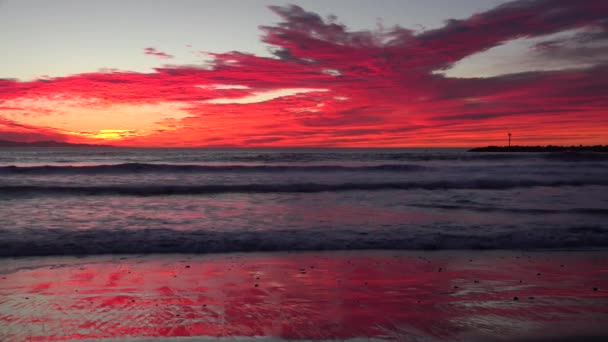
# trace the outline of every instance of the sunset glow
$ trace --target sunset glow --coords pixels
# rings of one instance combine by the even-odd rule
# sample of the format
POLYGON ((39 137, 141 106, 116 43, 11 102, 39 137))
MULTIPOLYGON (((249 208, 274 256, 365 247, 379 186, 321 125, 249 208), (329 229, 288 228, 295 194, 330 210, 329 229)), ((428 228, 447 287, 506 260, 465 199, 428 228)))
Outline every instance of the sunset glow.
MULTIPOLYGON (((430 29, 408 29, 416 23, 406 22, 364 30, 352 29, 341 23, 339 13, 315 13, 296 5, 273 6, 269 8, 280 22, 269 25, 260 23, 261 43, 270 53, 266 55, 241 51, 236 43, 231 52, 195 51, 196 56, 207 56, 198 64, 180 63, 175 52, 148 45, 133 46, 148 58, 157 58, 162 65, 146 72, 110 69, 61 76, 15 79, 0 74, 0 140, 30 141, 49 140, 83 143, 105 143, 120 146, 270 146, 376 147, 427 146, 473 146, 505 143, 507 132, 512 132, 516 144, 606 144, 608 128, 608 24, 608 2, 568 0, 522 0, 503 3, 492 9, 471 13, 465 20, 447 20, 442 27, 430 29)), ((8 15, 12 5, 9 1, 2 9, 8 15)), ((86 58, 87 51, 73 58, 86 58)))

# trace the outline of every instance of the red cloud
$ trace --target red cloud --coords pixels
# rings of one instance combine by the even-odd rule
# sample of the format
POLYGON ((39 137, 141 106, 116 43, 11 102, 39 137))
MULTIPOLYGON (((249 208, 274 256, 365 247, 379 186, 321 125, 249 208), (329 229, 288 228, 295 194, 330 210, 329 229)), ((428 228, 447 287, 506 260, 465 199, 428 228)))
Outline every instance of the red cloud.
POLYGON ((164 59, 170 59, 174 57, 164 52, 159 51, 154 48, 150 47, 146 48, 145 47, 144 52, 145 54, 155 56, 164 59))
MULTIPOLYGON (((93 73, 27 82, 0 79, 0 100, 53 98, 58 95, 74 99, 93 98, 104 103, 131 104, 180 103, 188 113, 188 117, 162 124, 153 134, 126 138, 117 144, 151 146, 394 146, 431 145, 456 146, 497 143, 509 131, 514 132, 520 143, 606 143, 608 97, 608 65, 598 58, 595 65, 586 69, 520 73, 487 78, 457 79, 435 73, 470 55, 499 45, 511 39, 539 36, 576 28, 589 28, 594 33, 584 36, 589 41, 604 39, 607 34, 608 1, 543 0, 527 1, 512 1, 464 20, 450 20, 441 28, 420 33, 398 27, 389 30, 352 32, 332 19, 326 20, 297 6, 270 8, 284 20, 277 25, 263 27, 263 41, 274 46, 275 59, 237 52, 210 55, 215 59, 208 67, 178 66, 158 68, 152 73, 119 72, 93 73), (228 99, 248 99, 283 89, 306 89, 305 92, 244 103, 229 103, 228 99), (224 99, 215 104, 212 99, 224 99)), ((168 56, 149 47, 145 53, 168 56)))
MULTIPOLYGON (((63 141, 67 138, 62 134, 51 129, 46 128, 34 127, 28 125, 20 124, 4 118, 0 115, 0 140, 29 142, 36 141, 46 141, 50 140, 59 141, 63 141)), ((0 107, 0 114, 2 109, 0 107)))

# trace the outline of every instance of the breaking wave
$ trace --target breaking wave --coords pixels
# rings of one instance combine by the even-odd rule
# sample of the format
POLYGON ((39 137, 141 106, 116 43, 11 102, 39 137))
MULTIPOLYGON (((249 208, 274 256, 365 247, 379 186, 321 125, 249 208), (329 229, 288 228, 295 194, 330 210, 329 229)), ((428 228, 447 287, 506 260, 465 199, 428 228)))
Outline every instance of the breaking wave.
POLYGON ((349 230, 286 230, 225 232, 215 231, 180 231, 169 229, 108 230, 104 229, 81 230, 77 231, 60 229, 28 229, 24 231, 0 231, 3 237, 0 241, 0 257, 27 256, 125 254, 170 253, 212 253, 266 251, 365 250, 373 249, 402 250, 481 249, 519 249, 562 248, 601 248, 608 247, 608 229, 597 226, 575 226, 570 228, 537 228, 533 230, 518 230, 507 232, 497 232, 474 235, 451 233, 426 232, 422 230, 412 231, 387 229, 368 232, 349 230))
POLYGON ((411 189, 436 190, 461 189, 494 190, 511 189, 515 188, 577 186, 598 185, 608 185, 608 178, 588 179, 554 180, 532 179, 480 179, 444 181, 382 182, 344 183, 335 184, 315 183, 267 183, 237 184, 181 185, 168 184, 164 185, 110 185, 80 186, 46 185, 42 186, 32 185, 0 185, 0 195, 66 195, 89 196, 117 195, 134 196, 204 195, 209 194, 236 193, 308 193, 354 191, 406 190, 411 189))
POLYGON ((418 171, 427 169, 427 167, 419 165, 401 164, 389 164, 362 166, 318 165, 299 166, 295 165, 206 165, 184 164, 159 164, 137 163, 126 163, 122 164, 97 165, 87 166, 56 166, 52 165, 36 166, 6 166, 0 167, 0 174, 23 174, 28 175, 32 174, 36 175, 57 174, 119 174, 142 173, 195 173, 199 172, 203 173, 220 172, 272 172, 307 171, 320 172, 347 171, 418 171))

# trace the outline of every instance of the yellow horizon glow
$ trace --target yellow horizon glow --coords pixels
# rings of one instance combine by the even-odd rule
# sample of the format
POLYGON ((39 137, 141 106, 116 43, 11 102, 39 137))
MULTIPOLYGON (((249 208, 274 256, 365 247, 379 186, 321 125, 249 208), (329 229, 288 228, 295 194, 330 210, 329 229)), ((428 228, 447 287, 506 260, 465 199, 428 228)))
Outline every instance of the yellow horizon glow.
POLYGON ((173 130, 180 127, 178 120, 191 116, 185 109, 186 105, 182 103, 164 102, 155 103, 135 104, 107 103, 98 99, 84 98, 69 99, 58 97, 37 99, 21 98, 5 101, 4 105, 15 109, 3 111, 2 115, 8 119, 30 126, 47 128, 70 135, 93 139, 112 140, 119 140, 127 138, 152 134, 158 130, 173 130))

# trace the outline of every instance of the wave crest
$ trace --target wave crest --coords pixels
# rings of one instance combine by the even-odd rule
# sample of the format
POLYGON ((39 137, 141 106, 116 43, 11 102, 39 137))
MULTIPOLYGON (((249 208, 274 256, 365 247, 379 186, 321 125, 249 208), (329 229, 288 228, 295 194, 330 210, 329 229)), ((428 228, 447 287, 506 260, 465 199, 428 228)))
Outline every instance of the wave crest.
POLYGON ((369 232, 338 230, 289 230, 224 232, 216 231, 179 231, 168 229, 120 230, 107 231, 102 229, 78 231, 58 229, 30 229, 18 232, 5 230, 0 232, 4 239, 0 241, 0 257, 27 256, 121 254, 170 253, 213 253, 263 251, 348 250, 382 249, 415 250, 466 249, 514 249, 608 247, 608 229, 597 226, 581 226, 568 228, 554 228, 488 233, 472 235, 417 231, 376 230, 369 232))
POLYGON ((486 179, 447 181, 387 182, 355 183, 326 184, 320 183, 285 183, 196 185, 140 185, 132 186, 128 185, 86 186, 52 186, 8 185, 0 186, 0 194, 13 195, 71 195, 88 196, 111 195, 140 196, 198 195, 230 193, 308 193, 354 191, 406 190, 411 189, 436 190, 447 189, 464 189, 495 190, 546 186, 551 187, 599 185, 608 185, 608 177, 599 179, 561 180, 547 180, 517 179, 513 180, 501 179, 486 179))
POLYGON ((185 164, 159 164, 137 163, 124 163, 122 164, 94 165, 90 166, 57 166, 53 165, 35 166, 6 166, 0 167, 0 174, 21 174, 28 175, 32 174, 36 175, 59 174, 120 174, 143 173, 182 173, 243 172, 274 172, 305 171, 322 172, 345 171, 418 171, 428 169, 422 165, 400 164, 389 164, 362 166, 318 165, 301 166, 295 165, 207 165, 185 164))

